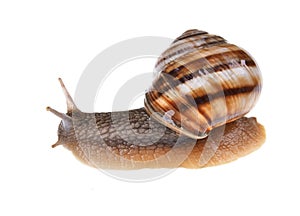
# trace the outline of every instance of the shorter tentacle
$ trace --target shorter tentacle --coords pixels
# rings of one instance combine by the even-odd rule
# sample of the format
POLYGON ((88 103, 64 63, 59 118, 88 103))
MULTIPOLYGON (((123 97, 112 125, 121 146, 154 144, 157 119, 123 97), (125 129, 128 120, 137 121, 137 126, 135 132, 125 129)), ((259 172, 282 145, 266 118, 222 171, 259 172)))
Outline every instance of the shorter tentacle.
MULTIPOLYGON (((62 119, 62 124, 63 128, 65 131, 69 131, 72 130, 73 124, 72 118, 66 114, 59 112, 56 110, 48 106, 47 108, 46 106, 46 110, 49 111, 55 115, 62 119)), ((59 140, 54 144, 52 145, 52 149, 53 148, 64 143, 61 143, 61 140, 59 140)))

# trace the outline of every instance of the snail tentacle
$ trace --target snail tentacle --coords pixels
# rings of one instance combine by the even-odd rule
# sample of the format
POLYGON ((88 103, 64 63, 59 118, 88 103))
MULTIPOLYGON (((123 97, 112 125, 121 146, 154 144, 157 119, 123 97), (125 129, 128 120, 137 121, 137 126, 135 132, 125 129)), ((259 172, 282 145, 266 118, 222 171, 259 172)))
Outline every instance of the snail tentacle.
POLYGON ((59 81, 65 96, 67 105, 67 111, 68 113, 72 113, 74 110, 78 110, 78 109, 75 103, 74 102, 74 101, 70 94, 66 88, 61 78, 58 78, 59 81))

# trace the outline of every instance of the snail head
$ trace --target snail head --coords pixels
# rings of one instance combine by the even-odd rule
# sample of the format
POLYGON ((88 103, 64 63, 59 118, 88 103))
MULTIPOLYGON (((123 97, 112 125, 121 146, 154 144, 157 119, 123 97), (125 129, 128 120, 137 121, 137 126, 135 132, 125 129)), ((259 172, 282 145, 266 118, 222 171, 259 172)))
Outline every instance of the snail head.
POLYGON ((60 145, 72 142, 76 142, 76 138, 74 129, 73 125, 72 114, 75 112, 81 112, 76 106, 73 100, 65 86, 61 78, 58 78, 59 81, 65 96, 67 104, 67 112, 66 114, 58 111, 50 107, 46 107, 46 110, 49 111, 55 115, 62 119, 59 125, 58 130, 58 141, 54 144, 52 146, 53 148, 59 145, 60 145))

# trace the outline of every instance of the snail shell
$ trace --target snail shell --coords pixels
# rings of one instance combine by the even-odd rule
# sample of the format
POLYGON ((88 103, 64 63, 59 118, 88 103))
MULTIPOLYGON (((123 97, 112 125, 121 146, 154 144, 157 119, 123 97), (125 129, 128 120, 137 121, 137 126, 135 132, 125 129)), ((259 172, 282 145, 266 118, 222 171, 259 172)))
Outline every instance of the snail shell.
POLYGON ((254 60, 246 51, 235 45, 228 43, 222 37, 210 34, 206 32, 197 30, 188 30, 175 40, 167 50, 159 57, 155 68, 157 72, 155 76, 152 84, 145 96, 145 107, 148 114, 158 121, 170 128, 189 137, 197 139, 205 138, 212 129, 240 118, 250 111, 255 104, 260 94, 262 86, 262 79, 260 71, 254 60))

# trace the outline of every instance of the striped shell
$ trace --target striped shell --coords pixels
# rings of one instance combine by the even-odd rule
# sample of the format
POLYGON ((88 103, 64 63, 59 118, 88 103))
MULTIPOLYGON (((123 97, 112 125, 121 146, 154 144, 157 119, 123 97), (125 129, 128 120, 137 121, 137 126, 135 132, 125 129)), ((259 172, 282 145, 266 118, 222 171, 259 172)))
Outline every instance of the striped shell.
POLYGON ((149 115, 174 130, 192 138, 199 139, 206 137, 209 132, 214 128, 235 120, 248 113, 255 104, 260 94, 262 86, 262 81, 259 69, 252 57, 245 51, 235 45, 227 43, 222 37, 210 34, 206 32, 197 30, 188 30, 175 40, 165 52, 159 57, 155 68, 157 72, 155 75, 152 85, 146 93, 145 102, 145 108, 149 115))

